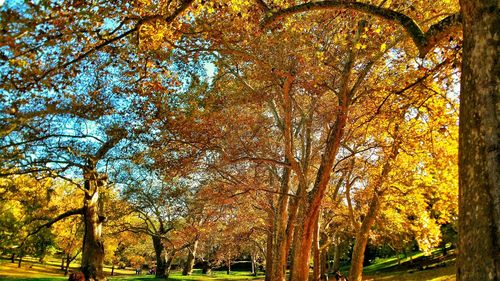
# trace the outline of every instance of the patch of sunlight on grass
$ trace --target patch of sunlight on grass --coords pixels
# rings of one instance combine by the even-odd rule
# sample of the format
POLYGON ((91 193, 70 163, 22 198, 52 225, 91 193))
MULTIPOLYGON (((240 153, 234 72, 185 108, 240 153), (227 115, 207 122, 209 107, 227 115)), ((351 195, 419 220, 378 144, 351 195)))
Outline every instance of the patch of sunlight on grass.
POLYGON ((363 280, 370 281, 433 281, 456 281, 455 272, 455 266, 447 266, 449 267, 438 268, 430 270, 417 271, 412 273, 406 272, 395 272, 373 275, 369 275, 364 276, 363 280))
POLYGON ((60 271, 54 270, 53 266, 40 264, 27 261, 21 264, 21 268, 18 268, 18 263, 2 262, 0 265, 0 277, 3 281, 5 277, 17 277, 15 278, 26 277, 30 278, 39 277, 61 277, 63 273, 60 271))

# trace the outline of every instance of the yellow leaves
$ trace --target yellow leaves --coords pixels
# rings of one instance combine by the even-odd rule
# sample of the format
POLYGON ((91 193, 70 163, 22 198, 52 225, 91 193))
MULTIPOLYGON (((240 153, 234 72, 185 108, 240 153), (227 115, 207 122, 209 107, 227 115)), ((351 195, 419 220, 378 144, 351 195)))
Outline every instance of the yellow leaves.
POLYGON ((359 50, 362 49, 366 49, 367 45, 365 44, 359 43, 359 42, 355 44, 355 48, 359 50))
POLYGON ((382 43, 384 44, 381 44, 380 49, 381 52, 385 52, 385 51, 387 47, 386 43, 382 43))

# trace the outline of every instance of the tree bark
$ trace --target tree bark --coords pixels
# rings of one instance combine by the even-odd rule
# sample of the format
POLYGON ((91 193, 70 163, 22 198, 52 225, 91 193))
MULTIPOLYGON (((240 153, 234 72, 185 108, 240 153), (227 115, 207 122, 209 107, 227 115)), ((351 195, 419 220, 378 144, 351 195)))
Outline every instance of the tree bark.
POLYGON ((256 257, 255 253, 251 253, 251 273, 253 276, 257 276, 257 272, 258 272, 256 261, 256 257))
POLYGON ((18 268, 20 268, 22 263, 22 259, 23 257, 24 256, 20 255, 18 257, 18 268))
MULTIPOLYGON (((287 208, 289 200, 289 196, 285 195, 281 195, 279 199, 274 221, 273 230, 273 240, 272 247, 273 251, 272 256, 272 268, 271 281, 283 281, 285 278, 285 274, 288 254, 287 247, 288 240, 287 229, 287 222, 289 221, 287 208)), ((281 181, 281 185, 280 189, 282 194, 289 194, 289 183, 291 172, 290 168, 285 168, 281 181)))
POLYGON ((174 256, 175 258, 175 253, 171 253, 166 260, 165 273, 165 277, 167 280, 169 276, 171 271, 171 267, 173 262, 174 256))
POLYGON ((188 253, 187 260, 182 272, 182 275, 187 276, 192 274, 193 268, 195 263, 197 247, 198 247, 198 238, 196 238, 191 246, 191 247, 188 248, 188 253))
POLYGON ((329 279, 327 279, 328 273, 328 267, 327 269, 328 261, 328 247, 324 247, 326 248, 322 248, 320 252, 320 279, 321 281, 325 281, 329 279))
POLYGON ((500 144, 499 136, 500 128, 500 62, 499 58, 500 48, 500 14, 498 0, 485 0, 481 1, 467 0, 461 0, 464 33, 463 56, 461 83, 461 93, 459 143, 459 250, 457 266, 457 280, 500 280, 500 144))
POLYGON ((265 263, 266 261, 265 270, 265 281, 271 281, 273 269, 273 235, 274 231, 271 229, 267 234, 266 258, 265 263))
POLYGON ((319 224, 319 215, 316 221, 313 236, 313 245, 312 249, 313 251, 313 281, 319 281, 321 277, 321 268, 322 260, 320 256, 320 240, 319 233, 320 229, 319 224))
POLYGON ((292 267, 290 273, 290 281, 307 281, 309 277, 310 266, 309 261, 316 222, 319 211, 319 209, 317 209, 315 214, 311 215, 307 214, 309 209, 306 204, 301 204, 298 223, 295 229, 293 240, 292 257, 292 267))
POLYGON ((71 262, 71 258, 70 255, 67 255, 66 259, 66 263, 64 276, 68 276, 67 275, 69 271, 69 267, 71 262))
POLYGON ((211 266, 209 261, 204 261, 202 265, 202 274, 206 274, 207 275, 211 273, 211 266))
POLYGON ((340 243, 340 239, 338 237, 334 239, 336 239, 336 243, 334 245, 334 257, 333 261, 332 270, 331 272, 337 272, 340 268, 341 247, 340 243))
POLYGON ((81 270, 87 280, 95 280, 97 281, 106 280, 103 270, 104 250, 104 244, 101 236, 102 224, 105 218, 100 212, 102 209, 103 200, 99 198, 100 193, 100 189, 103 185, 102 181, 97 179, 97 172, 94 170, 90 170, 85 176, 85 188, 87 192, 84 201, 84 224, 85 228, 83 244, 81 270))
POLYGON ((160 237, 158 236, 152 236, 153 244, 155 250, 156 260, 156 270, 155 277, 158 278, 166 278, 166 271, 167 267, 166 262, 164 248, 160 237))
POLYGON ((377 191, 375 191, 372 197, 369 209, 357 233, 351 261, 351 267, 349 273, 349 280, 356 281, 361 281, 363 268, 364 254, 368 240, 371 227, 374 225, 380 204, 380 199, 378 198, 382 195, 377 191))

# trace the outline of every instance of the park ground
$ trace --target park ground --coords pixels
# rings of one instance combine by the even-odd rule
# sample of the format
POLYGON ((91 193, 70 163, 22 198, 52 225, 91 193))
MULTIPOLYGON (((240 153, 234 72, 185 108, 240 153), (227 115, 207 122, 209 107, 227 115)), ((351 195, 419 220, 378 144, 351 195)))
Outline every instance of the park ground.
MULTIPOLYGON (((410 257, 401 259, 399 265, 396 257, 384 259, 378 259, 372 264, 364 269, 364 280, 381 281, 420 281, 424 280, 437 281, 450 281, 455 280, 455 256, 452 254, 445 257, 438 254, 431 256, 425 256, 419 252, 410 257)), ((27 259, 19 269, 16 263, 11 263, 9 259, 0 259, 0 280, 13 281, 37 281, 68 280, 63 276, 59 260, 49 258, 43 265, 34 260, 27 259)), ((213 271, 210 276, 202 275, 200 270, 195 269, 192 276, 182 276, 179 271, 174 271, 168 280, 177 281, 185 280, 202 281, 216 281, 249 280, 262 281, 264 277, 261 273, 258 277, 251 276, 249 272, 233 271, 229 275, 224 271, 213 271)), ((113 281, 125 280, 123 281, 155 280, 154 275, 146 275, 136 276, 134 270, 130 269, 115 269, 115 276, 110 276, 108 280, 113 281)), ((109 274, 112 270, 108 267, 104 270, 109 274)), ((76 270, 78 266, 76 263, 71 269, 76 270)))

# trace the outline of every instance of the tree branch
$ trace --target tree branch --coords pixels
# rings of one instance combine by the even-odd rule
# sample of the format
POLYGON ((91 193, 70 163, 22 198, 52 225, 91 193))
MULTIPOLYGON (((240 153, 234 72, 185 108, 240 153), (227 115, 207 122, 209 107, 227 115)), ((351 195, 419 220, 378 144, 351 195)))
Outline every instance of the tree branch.
POLYGON ((431 26, 427 32, 423 32, 417 23, 410 17, 402 13, 386 8, 366 3, 347 1, 349 0, 333 0, 329 1, 310 2, 283 9, 265 16, 261 24, 262 28, 267 28, 272 24, 285 17, 304 12, 319 10, 346 9, 353 10, 369 14, 398 24, 403 27, 410 36, 419 50, 420 57, 424 57, 435 45, 453 29, 461 26, 462 17, 460 13, 455 14, 448 16, 437 23, 431 26))
POLYGON ((44 224, 43 224, 37 228, 33 231, 28 234, 27 237, 34 235, 40 231, 44 228, 47 227, 47 228, 51 226, 55 223, 61 220, 74 215, 83 215, 84 213, 84 208, 79 208, 81 209, 76 209, 70 210, 58 216, 44 224))

